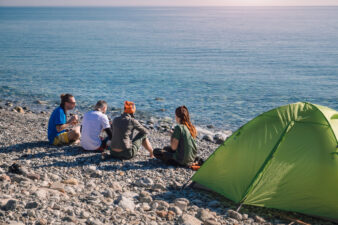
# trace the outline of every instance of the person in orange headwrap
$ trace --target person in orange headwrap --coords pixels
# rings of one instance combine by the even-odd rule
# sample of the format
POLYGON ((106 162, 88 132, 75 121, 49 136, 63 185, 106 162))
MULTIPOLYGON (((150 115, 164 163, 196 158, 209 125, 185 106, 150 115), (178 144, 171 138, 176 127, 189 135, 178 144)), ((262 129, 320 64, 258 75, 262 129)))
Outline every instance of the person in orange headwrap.
POLYGON ((136 107, 134 103, 129 101, 124 101, 124 112, 121 116, 117 117, 113 120, 112 127, 112 135, 110 153, 110 157, 118 158, 123 159, 130 159, 134 157, 137 153, 140 147, 142 146, 148 151, 151 158, 153 157, 153 149, 147 137, 149 131, 143 126, 134 118, 134 114, 136 110, 136 107), (134 129, 140 132, 133 138, 134 129))
POLYGON ((175 109, 175 116, 177 124, 175 127, 171 137, 170 146, 164 147, 164 149, 154 149, 154 156, 168 164, 186 166, 192 166, 195 161, 196 161, 197 149, 196 145, 195 140, 197 133, 196 129, 190 120, 189 112, 186 106, 183 105, 175 109))

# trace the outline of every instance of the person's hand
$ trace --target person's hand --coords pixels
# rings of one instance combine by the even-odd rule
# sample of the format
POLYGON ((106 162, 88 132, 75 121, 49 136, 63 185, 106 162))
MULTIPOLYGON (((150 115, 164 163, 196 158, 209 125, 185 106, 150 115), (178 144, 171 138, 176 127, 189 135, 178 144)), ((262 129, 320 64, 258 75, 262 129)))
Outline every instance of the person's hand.
POLYGON ((74 115, 70 118, 69 123, 72 125, 76 125, 78 122, 78 116, 76 115, 74 115))

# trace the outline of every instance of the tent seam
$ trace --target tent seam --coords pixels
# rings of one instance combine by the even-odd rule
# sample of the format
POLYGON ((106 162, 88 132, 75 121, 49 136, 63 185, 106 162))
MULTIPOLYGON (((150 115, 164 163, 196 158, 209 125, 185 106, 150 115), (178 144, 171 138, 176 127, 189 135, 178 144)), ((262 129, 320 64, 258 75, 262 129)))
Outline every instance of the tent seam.
POLYGON ((331 124, 322 111, 314 104, 305 102, 307 104, 314 106, 322 115, 325 119, 330 129, 330 130, 332 133, 335 139, 337 144, 338 144, 338 140, 332 128, 331 124))
POLYGON ((285 136, 295 124, 295 121, 290 121, 283 132, 280 138, 273 149, 269 156, 266 159, 261 168, 253 179, 251 183, 248 187, 246 191, 244 196, 240 202, 243 203, 247 198, 250 193, 259 182, 259 178, 260 180, 262 176, 261 176, 271 160, 274 155, 277 151, 278 148, 282 142, 285 136))

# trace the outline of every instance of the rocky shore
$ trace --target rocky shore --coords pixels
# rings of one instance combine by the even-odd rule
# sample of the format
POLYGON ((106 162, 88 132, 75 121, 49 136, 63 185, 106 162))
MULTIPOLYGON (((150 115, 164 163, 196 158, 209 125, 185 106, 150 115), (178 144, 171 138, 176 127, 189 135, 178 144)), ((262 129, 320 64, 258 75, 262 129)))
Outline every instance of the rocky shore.
MULTIPOLYGON (((244 206, 236 213, 239 205, 217 194, 188 187, 182 190, 182 187, 195 172, 186 168, 177 168, 165 165, 155 159, 149 159, 147 151, 141 149, 135 159, 124 161, 113 159, 106 161, 101 161, 100 154, 84 152, 79 146, 75 145, 59 147, 52 146, 47 142, 46 131, 50 112, 35 113, 26 108, 17 106, 12 103, 5 103, 0 108, 0 224, 87 224, 91 225, 110 224, 195 224, 287 224, 291 223, 332 224, 327 221, 299 214, 264 208, 244 206), (11 165, 20 165, 19 170, 11 165)), ((173 125, 169 118, 155 121, 149 120, 142 121, 151 131, 150 140, 154 148, 166 146, 170 140, 168 131, 173 125)), ((217 148, 219 140, 215 137, 208 137, 202 136, 197 141, 200 156, 206 158, 217 148)))

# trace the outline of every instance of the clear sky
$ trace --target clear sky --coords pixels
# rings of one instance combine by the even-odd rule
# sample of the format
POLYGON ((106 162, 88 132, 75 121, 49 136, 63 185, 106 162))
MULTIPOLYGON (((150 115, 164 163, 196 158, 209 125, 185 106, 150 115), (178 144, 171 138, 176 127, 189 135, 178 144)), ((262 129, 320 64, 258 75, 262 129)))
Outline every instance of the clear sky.
POLYGON ((263 5, 272 6, 280 5, 283 6, 295 6, 299 5, 304 6, 332 5, 338 5, 338 0, 0 0, 0 6, 265 6, 263 5))

